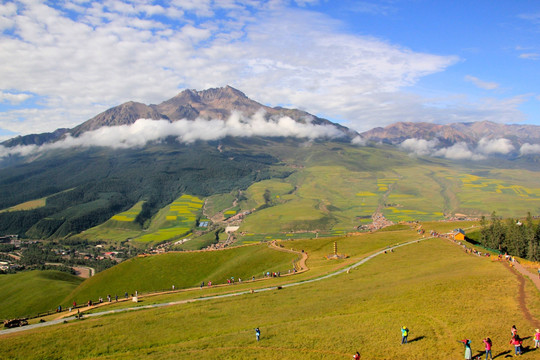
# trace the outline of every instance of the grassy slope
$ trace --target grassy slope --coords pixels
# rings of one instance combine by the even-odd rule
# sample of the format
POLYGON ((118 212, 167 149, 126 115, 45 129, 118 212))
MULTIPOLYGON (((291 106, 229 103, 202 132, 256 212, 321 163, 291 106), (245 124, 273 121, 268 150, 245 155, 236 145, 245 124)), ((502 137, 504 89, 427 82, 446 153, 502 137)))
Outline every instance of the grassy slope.
POLYGON ((286 271, 292 267, 292 262, 297 256, 293 254, 279 252, 270 249, 265 245, 257 245, 209 252, 169 253, 160 255, 130 259, 114 267, 99 273, 85 281, 67 297, 64 303, 68 304, 75 300, 79 303, 104 297, 109 294, 123 296, 124 292, 133 293, 137 290, 141 293, 166 289, 170 289, 173 284, 178 289, 198 286, 202 281, 206 282, 211 281, 215 284, 223 283, 232 276, 246 280, 252 276, 261 277, 263 271, 286 271))
POLYGON ((66 273, 52 270, 34 271, 25 272, 9 275, 0 275, 0 319, 4 319, 14 317, 38 315, 38 313, 48 311, 56 308, 67 295, 83 281, 83 279, 66 273))
MULTIPOLYGON (((515 276, 498 263, 466 254, 458 247, 444 240, 435 239, 401 248, 390 254, 382 255, 352 271, 324 281, 285 289, 250 295, 116 315, 0 338, 0 351, 10 358, 41 359, 45 358, 124 359, 132 358, 161 359, 173 357, 179 359, 208 358, 241 359, 346 359, 358 350, 365 359, 448 359, 462 357, 462 346, 455 341, 466 337, 471 339, 474 353, 481 349, 481 339, 487 335, 494 340, 494 355, 508 349, 508 329, 513 323, 527 335, 531 325, 524 321, 517 305, 515 276), (404 324, 411 329, 410 344, 399 347, 400 329, 404 324), (258 326, 262 331, 261 343, 256 343, 253 329, 258 326)), ((320 270, 336 265, 317 256, 327 251, 326 239, 289 243, 303 246, 313 256, 313 265, 320 270)), ((341 245, 353 253, 370 243, 363 238, 344 238, 341 245)), ((390 233, 385 236, 411 237, 410 232, 390 233)), ((538 302, 539 294, 528 288, 528 296, 538 302)), ((379 233, 374 241, 385 242, 379 233)), ((532 308, 532 312, 537 314, 540 309, 532 308)))
MULTIPOLYGON (((289 177, 268 179, 252 184, 244 193, 247 198, 235 210, 257 208, 264 204, 264 192, 270 190, 272 206, 258 211, 247 217, 241 226, 241 231, 258 234, 274 234, 293 231, 354 231, 357 226, 371 221, 371 215, 381 204, 385 216, 394 222, 416 220, 428 221, 443 219, 443 214, 462 213, 473 215, 490 214, 495 210, 501 216, 525 216, 529 210, 533 214, 540 212, 540 173, 531 171, 510 169, 478 168, 467 168, 438 159, 423 160, 410 158, 404 153, 389 148, 359 147, 334 143, 314 144, 306 148, 285 144, 277 144, 268 150, 283 161, 281 169, 290 169, 294 171, 289 177)), ((117 241, 140 237, 140 247, 166 240, 189 236, 181 232, 160 231, 168 227, 165 217, 169 212, 170 205, 165 207, 155 215, 148 231, 142 232, 136 228, 123 229, 110 222, 89 230, 80 235, 89 239, 117 241)), ((212 215, 232 205, 232 193, 210 196, 206 213, 212 215)), ((206 245, 209 241, 193 242, 188 248, 192 248, 198 243, 206 245)))

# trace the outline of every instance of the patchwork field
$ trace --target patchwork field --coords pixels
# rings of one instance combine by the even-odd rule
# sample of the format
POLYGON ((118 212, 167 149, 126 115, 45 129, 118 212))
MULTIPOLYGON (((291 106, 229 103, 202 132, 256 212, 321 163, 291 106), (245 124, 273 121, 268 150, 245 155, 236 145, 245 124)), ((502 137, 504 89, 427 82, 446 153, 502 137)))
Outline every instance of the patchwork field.
POLYGON ((143 230, 139 224, 134 221, 142 209, 143 201, 139 202, 127 211, 115 215, 105 223, 90 229, 80 234, 79 236, 91 240, 95 241, 99 240, 104 241, 121 242, 130 239, 136 243, 149 244, 159 243, 165 241, 177 239, 188 235, 196 225, 197 218, 200 216, 204 201, 196 197, 185 194, 161 210, 153 217, 149 227, 143 230))
POLYGON ((196 197, 184 194, 168 206, 160 211, 156 217, 152 221, 147 233, 134 239, 135 242, 150 243, 159 243, 165 241, 178 239, 183 236, 187 236, 196 225, 197 216, 202 212, 203 200, 196 197))

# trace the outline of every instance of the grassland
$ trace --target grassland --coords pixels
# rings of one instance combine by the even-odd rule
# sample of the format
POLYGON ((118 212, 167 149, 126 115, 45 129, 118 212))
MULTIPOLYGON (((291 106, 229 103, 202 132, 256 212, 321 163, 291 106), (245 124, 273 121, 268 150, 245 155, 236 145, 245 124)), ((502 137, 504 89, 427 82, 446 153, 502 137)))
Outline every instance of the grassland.
POLYGON ((131 294, 137 291, 141 293, 171 289, 172 285, 179 289, 197 286, 203 282, 211 281, 215 284, 225 283, 227 278, 231 277, 249 279, 253 276, 261 277, 263 272, 270 271, 286 271, 292 268, 292 262, 298 255, 274 251, 270 249, 265 245, 257 245, 229 249, 221 251, 168 253, 161 255, 134 258, 126 261, 114 267, 99 273, 88 279, 76 289, 65 299, 64 303, 69 304, 73 301, 86 302, 90 299, 94 300, 100 297, 105 297, 109 294, 123 296, 124 292, 131 294))
POLYGON ((29 210, 44 207, 46 204, 46 197, 38 199, 29 201, 17 205, 3 210, 0 210, 0 212, 13 211, 29 210))
MULTIPOLYGON (((343 159, 341 166, 339 160, 333 164, 317 165, 300 169, 287 178, 267 180, 254 184, 245 192, 248 199, 240 203, 242 209, 256 208, 265 204, 264 193, 270 191, 271 205, 247 217, 239 231, 256 234, 283 233, 294 231, 355 231, 357 226, 371 222, 371 215, 379 209, 388 219, 397 223, 405 221, 436 221, 455 214, 465 214, 471 216, 489 215, 494 211, 505 217, 523 217, 529 212, 540 213, 540 174, 526 171, 527 178, 521 178, 522 170, 494 170, 474 172, 470 169, 429 164, 410 164, 405 162, 406 166, 397 165, 391 169, 383 166, 378 170, 366 171, 356 168, 343 159)), ((324 159, 322 154, 314 154, 319 159, 324 159)))
POLYGON ((66 273, 52 270, 44 271, 31 271, 14 274, 4 275, 0 275, 0 319, 5 319, 15 317, 33 316, 39 313, 55 309, 67 295, 81 283, 83 279, 66 273))
MULTIPOLYGON (((0 353, 9 358, 39 359, 52 358, 110 359, 144 358, 149 359, 175 358, 180 359, 207 358, 242 359, 347 359, 358 349, 364 359, 449 359, 462 357, 462 346, 456 341, 467 337, 472 340, 473 355, 483 348, 480 340, 488 335, 494 341, 494 355, 508 351, 508 328, 514 324, 526 334, 532 325, 523 319, 516 299, 517 285, 515 276, 499 263, 464 253, 459 247, 445 240, 433 239, 399 248, 395 252, 379 256, 349 273, 313 283, 278 290, 149 310, 111 315, 19 334, 0 337, 0 353), (403 324, 411 329, 409 345, 400 346, 400 328, 403 324), (256 343, 254 333, 255 326, 262 329, 261 341, 256 343)), ((352 257, 336 262, 324 259, 322 255, 331 250, 332 238, 281 242, 286 247, 298 247, 308 252, 314 274, 321 274, 354 261, 377 246, 415 238, 412 229, 336 239, 339 247, 352 257)), ((533 315, 539 313, 539 293, 526 286, 528 304, 533 315)), ((536 353, 526 353, 523 358, 533 358, 536 353)), ((307 274, 298 275, 297 279, 306 278, 307 274)))

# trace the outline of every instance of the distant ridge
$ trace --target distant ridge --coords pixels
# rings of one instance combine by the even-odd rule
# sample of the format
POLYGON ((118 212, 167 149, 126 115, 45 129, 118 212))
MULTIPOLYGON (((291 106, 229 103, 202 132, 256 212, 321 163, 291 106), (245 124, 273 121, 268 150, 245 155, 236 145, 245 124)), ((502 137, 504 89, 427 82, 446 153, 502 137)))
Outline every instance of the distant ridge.
POLYGON ((540 126, 532 125, 524 125, 514 124, 508 125, 495 123, 487 121, 480 122, 460 123, 456 123, 445 125, 441 125, 422 122, 418 123, 408 122, 400 122, 389 125, 383 128, 381 126, 360 134, 361 136, 368 140, 396 145, 407 139, 415 138, 420 139, 431 140, 436 139, 440 141, 442 145, 450 145, 457 142, 476 143, 483 138, 493 139, 502 138, 506 138, 519 145, 526 143, 540 143, 540 126))

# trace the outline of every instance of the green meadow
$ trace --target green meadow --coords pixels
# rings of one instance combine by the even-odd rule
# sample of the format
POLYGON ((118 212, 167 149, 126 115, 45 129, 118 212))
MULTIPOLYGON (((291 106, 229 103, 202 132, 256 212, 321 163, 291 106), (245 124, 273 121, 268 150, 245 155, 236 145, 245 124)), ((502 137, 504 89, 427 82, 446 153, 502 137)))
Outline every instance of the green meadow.
MULTIPOLYGON (((0 337, 0 351, 6 358, 21 359, 76 358, 81 359, 183 359, 206 358, 239 359, 350 359, 355 351, 359 351, 364 359, 457 359, 463 356, 463 346, 457 342, 464 338, 472 339, 473 355, 483 349, 481 339, 487 336, 493 339, 493 355, 503 357, 511 350, 508 341, 509 327, 515 324, 524 337, 532 334, 533 325, 523 318, 516 295, 519 291, 515 275, 500 263, 467 254, 458 246, 444 239, 429 239, 398 248, 393 252, 382 254, 349 272, 315 282, 263 292, 104 316, 0 337), (400 346, 400 329, 404 325, 410 329, 409 344, 400 346), (254 327, 260 327, 262 334, 260 343, 255 341, 254 327)), ((308 253, 310 271, 295 276, 261 281, 259 287, 311 278, 326 274, 353 263, 376 250, 393 244, 416 239, 415 230, 408 229, 347 237, 282 241, 283 247, 301 249, 308 253), (349 258, 337 261, 324 259, 324 255, 331 252, 334 240, 338 242, 338 251, 348 254, 349 258)), ((526 282, 525 290, 527 306, 532 314, 540 314, 540 293, 526 282)), ((441 231, 457 224, 432 223, 434 230, 441 231)), ((188 292, 164 296, 167 301, 188 297, 188 292)), ((535 358, 537 351, 524 354, 523 359, 535 358)), ((241 289, 253 288, 254 283, 237 286, 241 289)), ((204 289, 201 294, 211 294, 214 289, 204 289)), ((193 267, 194 272, 200 271, 204 265, 193 267)))
POLYGON ((285 272, 292 268, 292 263, 299 255, 269 249, 267 245, 257 245, 253 246, 238 247, 220 251, 196 252, 173 252, 160 255, 133 258, 95 275, 84 282, 63 300, 68 305, 75 300, 79 303, 97 299, 109 295, 123 297, 124 293, 134 294, 136 292, 145 293, 171 289, 174 284, 176 289, 180 289, 199 286, 203 282, 212 281, 214 285, 226 283, 227 278, 243 279, 247 280, 255 276, 259 279, 265 271, 280 271, 285 272))
POLYGON ((35 316, 39 313, 56 309, 63 299, 81 283, 83 279, 66 273, 53 270, 37 271, 32 271, 22 272, 15 274, 0 275, 0 319, 5 319, 19 317, 35 316))

